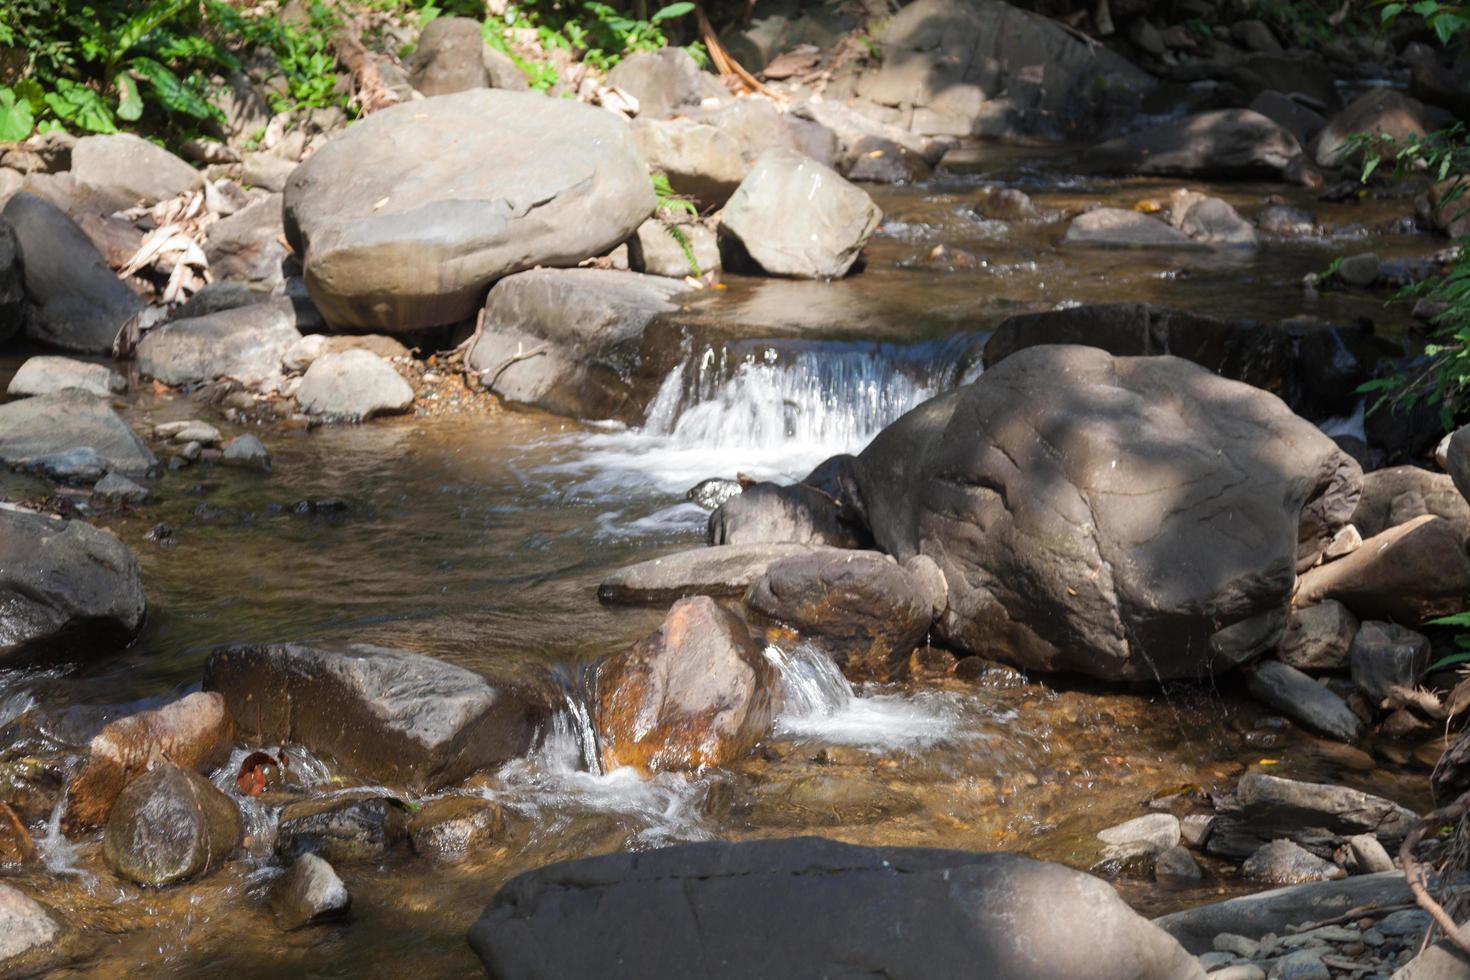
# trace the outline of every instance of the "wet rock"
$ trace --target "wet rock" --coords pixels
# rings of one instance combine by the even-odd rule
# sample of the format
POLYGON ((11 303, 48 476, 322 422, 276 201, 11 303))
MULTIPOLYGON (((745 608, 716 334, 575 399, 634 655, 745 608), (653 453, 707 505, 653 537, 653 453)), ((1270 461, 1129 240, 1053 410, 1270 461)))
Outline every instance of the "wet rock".
POLYGON ((1257 218, 1257 225, 1262 232, 1270 235, 1287 238, 1309 237, 1317 233, 1318 228, 1316 220, 1309 212, 1286 205, 1272 205, 1261 211, 1257 218))
POLYGON ((140 371, 168 385, 185 385, 229 377, 253 388, 279 378, 282 355, 300 338, 291 304, 285 299, 276 299, 191 318, 177 319, 146 332, 135 351, 140 371))
POLYGON ((1383 798, 1347 787, 1285 779, 1253 771, 1242 777, 1233 797, 1224 800, 1208 845, 1210 853, 1229 858, 1241 859, 1271 840, 1285 838, 1322 855, 1330 854, 1346 837, 1369 832, 1394 845, 1405 837, 1417 819, 1411 811, 1383 798))
POLYGON ((739 481, 716 478, 711 478, 702 481, 686 492, 686 499, 711 512, 730 499, 740 494, 744 488, 739 481))
POLYGON ((283 264, 289 255, 282 241, 284 230, 282 214, 283 198, 279 193, 273 193, 257 201, 211 225, 206 232, 205 251, 211 273, 218 278, 273 285, 284 282, 283 264))
POLYGON ((30 338, 62 349, 91 353, 108 352, 124 324, 143 309, 143 300, 119 280, 81 229, 58 207, 28 192, 13 195, 0 213, 12 227, 18 240, 29 312, 25 327, 30 338))
POLYGON ((1242 873, 1245 877, 1277 884, 1294 884, 1313 881, 1332 880, 1346 877, 1346 872, 1338 866, 1315 855, 1289 840, 1281 839, 1262 846, 1246 860, 1242 867, 1242 873))
POLYGON ((1350 285, 1367 288, 1377 282, 1380 272, 1380 261, 1374 253, 1361 253, 1344 258, 1338 268, 1336 274, 1339 279, 1350 285))
POLYGON ((35 356, 27 359, 16 372, 8 385, 7 393, 14 397, 46 395, 68 388, 79 388, 104 398, 126 391, 127 383, 121 375, 102 364, 89 363, 63 357, 49 356, 35 356))
POLYGON ((1159 853, 1154 862, 1154 874, 1156 879, 1162 882, 1176 884, 1184 884, 1197 883, 1203 880, 1203 873, 1195 859, 1185 847, 1176 845, 1159 853))
POLYGON ((1424 136, 1448 123, 1450 119, 1445 113, 1425 106, 1417 100, 1392 89, 1375 87, 1355 100, 1335 116, 1317 138, 1313 153, 1318 165, 1329 169, 1348 165, 1354 156, 1350 138, 1355 134, 1368 134, 1379 137, 1388 137, 1391 143, 1424 136))
POLYGON ((88 657, 125 645, 137 632, 144 618, 145 602, 136 555, 112 534, 77 520, 61 520, 0 504, 0 663, 23 661, 45 656, 88 657))
POLYGON ((626 651, 604 659, 598 667, 594 719, 604 772, 627 765, 647 772, 693 770, 725 763, 748 752, 767 733, 774 710, 776 673, 742 621, 706 596, 676 601, 659 629, 626 651))
POLYGON ((1394 871, 1397 866, 1377 837, 1371 834, 1358 834, 1348 838, 1348 845, 1356 864, 1356 874, 1371 874, 1394 871))
POLYGON ((1375 536, 1345 558, 1311 569, 1301 576, 1294 603, 1304 606, 1330 598, 1341 602, 1360 617, 1417 623, 1426 619, 1461 611, 1465 595, 1470 594, 1470 563, 1463 536, 1449 521, 1427 514, 1375 536))
POLYGON ((351 791, 288 804, 280 813, 276 848, 278 854, 295 857, 313 854, 329 862, 341 864, 380 858, 406 836, 409 819, 407 809, 401 801, 369 791, 351 791))
POLYGON ((358 644, 338 646, 282 645, 223 648, 212 652, 206 666, 204 689, 223 693, 242 736, 274 744, 297 742, 362 776, 419 791, 441 787, 520 755, 530 743, 532 732, 544 709, 464 668, 410 652, 358 644))
POLYGON ((329 862, 315 853, 303 853, 296 858, 287 872, 271 888, 269 904, 278 926, 284 931, 292 931, 323 922, 344 918, 350 911, 351 897, 346 887, 329 862))
POLYGON ((446 95, 467 90, 487 87, 489 80, 483 52, 485 47, 480 21, 466 17, 437 17, 424 26, 408 64, 409 81, 416 90, 426 96, 446 95))
POLYGON ((883 215, 868 195, 832 170, 794 151, 777 149, 762 154, 723 209, 719 232, 738 243, 762 270, 770 275, 814 279, 836 279, 848 274, 883 215))
POLYGON ((1257 247, 1259 243, 1254 227, 1242 217, 1233 207, 1223 200, 1187 191, 1180 191, 1173 196, 1171 218, 1174 225, 1196 242, 1212 245, 1239 247, 1257 247))
POLYGON ((582 104, 532 93, 478 89, 387 108, 348 128, 295 170, 285 192, 286 233, 297 255, 303 256, 306 283, 317 307, 333 326, 400 333, 472 319, 487 286, 501 277, 539 265, 571 265, 622 243, 654 210, 654 194, 626 123, 609 113, 582 104), (480 165, 493 157, 496 167, 480 165))
POLYGON ((989 220, 997 220, 1009 222, 1018 222, 1039 220, 1042 216, 1040 211, 1029 196, 1018 189, 988 186, 978 190, 972 209, 977 216, 989 220))
POLYGON ((90 447, 81 447, 60 452, 43 454, 20 461, 21 468, 44 476, 58 482, 79 485, 90 485, 99 481, 108 470, 108 462, 90 447))
POLYGON ((777 560, 755 581, 746 597, 747 604, 762 615, 788 625, 833 654, 849 677, 890 679, 906 665, 910 653, 925 639, 934 615, 931 597, 915 576, 884 554, 873 552, 827 550, 777 560))
POLYGON ((715 978, 750 976, 964 976, 983 963, 985 974, 998 980, 1086 976, 1098 980, 1203 978, 1199 965, 1172 940, 1134 913, 1106 883, 1083 873, 1011 854, 892 848, 866 848, 813 838, 697 844, 564 862, 520 876, 502 888, 470 931, 470 943, 492 975, 540 978, 595 975, 621 977, 705 975, 715 978), (753 948, 749 935, 763 937, 753 948))
POLYGON ((1276 661, 1263 661, 1247 670, 1247 687, 1253 697, 1294 720, 1310 730, 1329 737, 1348 742, 1356 741, 1363 735, 1363 725, 1345 701, 1326 687, 1295 668, 1276 661))
POLYGON ((1352 643, 1350 653, 1350 667, 1354 684, 1375 704, 1389 697, 1394 688, 1414 689, 1430 663, 1430 646, 1428 638, 1412 630, 1390 623, 1368 621, 1364 623, 1352 643))
POLYGON ((599 586, 598 596, 603 602, 660 605, 691 595, 728 596, 744 595, 750 586, 776 561, 790 556, 807 554, 815 550, 809 546, 791 543, 759 543, 695 548, 628 566, 609 574, 599 586))
POLYGON ((69 783, 63 825, 72 831, 104 824, 124 788, 150 769, 166 762, 180 767, 208 771, 225 762, 233 745, 235 727, 221 695, 214 693, 197 692, 156 710, 143 711, 111 722, 90 741, 86 762, 69 783))
POLYGON ((1137 211, 1105 207, 1087 211, 1077 217, 1069 224, 1063 244, 1123 247, 1166 248, 1192 248, 1194 243, 1185 233, 1162 221, 1137 211))
POLYGON ((38 853, 34 842, 24 823, 14 809, 8 803, 0 803, 0 870, 14 870, 36 863, 38 859, 38 853))
POLYGON ((712 126, 687 119, 668 120, 641 117, 632 123, 632 134, 638 149, 651 169, 664 174, 675 192, 692 198, 704 209, 722 206, 746 176, 746 166, 740 155, 740 147, 731 136, 712 126))
POLYGON ((105 863, 118 875, 145 886, 159 887, 210 873, 225 863, 240 841, 243 828, 239 811, 232 800, 197 772, 163 762, 126 785, 109 814, 103 841, 105 863))
POLYGON ((1417 466, 1406 465, 1377 470, 1364 474, 1362 495, 1351 520, 1363 536, 1372 537, 1426 514, 1431 514, 1448 520, 1464 534, 1470 535, 1470 505, 1458 490, 1451 475, 1435 473, 1417 466))
POLYGON ((109 194, 128 199, 131 205, 149 205, 200 188, 203 176, 186 162, 151 141, 126 133, 85 136, 77 141, 71 152, 71 173, 75 179, 109 194))
POLYGON ((1106 845, 1103 854, 1103 860, 1127 861, 1143 856, 1153 856, 1178 846, 1181 839, 1180 821, 1174 815, 1165 813, 1154 813, 1135 818, 1099 832, 1096 837, 1106 845))
POLYGON ((1154 680, 1225 669, 1277 644, 1299 561, 1310 563, 1355 506, 1359 468, 1313 426, 1293 416, 1274 396, 1225 379, 1178 358, 1115 358, 1091 347, 1049 346, 1021 350, 985 372, 978 381, 920 406, 880 433, 856 460, 857 498, 880 549, 902 560, 921 552, 936 560, 949 585, 948 605, 936 631, 943 642, 966 652, 1040 669, 1082 671, 1098 677, 1154 680), (1177 574, 1187 553, 1192 575, 1177 574))
POLYGON ((505 278, 492 289, 486 301, 483 329, 468 353, 467 362, 482 383, 503 398, 574 418, 641 418, 642 408, 636 385, 644 334, 651 324, 678 310, 676 299, 689 287, 663 277, 600 269, 538 269, 505 278))
POLYGON ((1133 117, 1155 80, 1105 46, 1086 44, 1046 17, 1000 2, 962 3, 957 0, 920 0, 901 9, 873 35, 882 55, 879 65, 858 78, 857 94, 886 116, 902 119, 913 132, 957 137, 1074 139, 1088 137, 1133 117), (1044 64, 1044 82, 1035 67, 1044 64))
POLYGON ((146 488, 117 473, 110 473, 93 485, 94 496, 120 503, 139 504, 146 502, 151 494, 146 488))
POLYGON ((901 144, 881 137, 867 136, 851 147, 852 161, 841 167, 840 172, 851 181, 888 184, 900 184, 926 180, 932 176, 932 168, 919 156, 901 144))
POLYGON ((1331 599, 1319 604, 1293 610, 1276 653, 1278 659, 1296 669, 1309 672, 1332 672, 1348 668, 1349 649, 1359 629, 1359 622, 1345 606, 1331 599))
POLYGON ((1289 131, 1304 148, 1327 124, 1328 120, 1319 113, 1287 95, 1276 91, 1266 90, 1257 95, 1251 103, 1249 109, 1271 120, 1289 131))
POLYGON ((632 271, 679 279, 694 275, 703 275, 720 271, 722 262, 716 232, 703 223, 674 224, 653 218, 645 222, 628 241, 629 267, 632 271))
POLYGON ((0 973, 10 977, 20 977, 40 974, 62 965, 72 958, 58 948, 66 936, 64 927, 50 910, 19 889, 7 884, 0 884, 0 973))
POLYGON ((257 436, 246 434, 232 439, 224 446, 221 461, 223 465, 269 473, 272 468, 269 452, 257 436))
POLYGON ((497 841, 504 833, 505 820, 502 808, 491 800, 469 796, 448 796, 425 803, 409 824, 408 833, 416 852, 423 856, 446 860, 457 860, 470 856, 471 852, 482 849, 497 841))
POLYGON ((842 505, 820 489, 803 484, 788 487, 764 482, 751 485, 712 511, 707 526, 707 541, 716 546, 762 544, 779 542, 839 548, 859 548, 865 543, 865 535, 847 519, 842 505))
POLYGON ((367 351, 353 350, 339 353, 326 354, 316 359, 307 370, 295 395, 302 410, 308 414, 350 421, 365 421, 381 415, 402 413, 412 408, 414 400, 413 388, 385 360, 367 351))
POLYGON ((922 809, 922 804, 911 795, 897 791, 879 781, 846 773, 839 775, 818 772, 812 775, 766 783, 757 788, 751 816, 763 826, 859 826, 885 822, 922 809))
POLYGON ((1245 109, 1223 109, 1187 116, 1099 144, 1088 151, 1084 160, 1100 170, 1159 176, 1211 178, 1280 177, 1292 159, 1301 154, 1301 148, 1290 132, 1261 114, 1245 109))
POLYGON ((607 82, 638 99, 639 117, 658 120, 666 119, 685 109, 697 107, 711 90, 706 86, 705 77, 691 56, 682 47, 668 47, 653 51, 639 51, 624 57, 608 75, 607 82))

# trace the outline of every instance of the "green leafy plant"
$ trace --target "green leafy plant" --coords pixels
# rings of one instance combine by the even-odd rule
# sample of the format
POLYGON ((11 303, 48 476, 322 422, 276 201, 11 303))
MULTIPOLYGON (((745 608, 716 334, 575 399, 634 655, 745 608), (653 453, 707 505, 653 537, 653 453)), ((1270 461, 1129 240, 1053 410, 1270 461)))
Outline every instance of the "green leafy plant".
MULTIPOLYGON (((627 14, 600 0, 572 0, 568 2, 535 1, 507 8, 503 14, 485 19, 482 34, 491 46, 511 57, 527 77, 533 89, 546 92, 560 81, 554 66, 545 60, 525 60, 516 49, 517 36, 531 34, 543 51, 561 51, 599 71, 608 71, 631 52, 660 49, 669 43, 663 26, 694 11, 694 3, 683 0, 664 6, 645 19, 627 14)), ((709 58, 702 46, 690 52, 698 63, 709 58)))
MULTIPOLYGON (((1426 673, 1453 667, 1470 664, 1470 634, 1460 633, 1453 639, 1458 650, 1437 660, 1428 666, 1426 673)), ((1428 620, 1425 625, 1461 627, 1470 627, 1470 611, 1465 611, 1460 613, 1428 620)))
MULTIPOLYGON (((666 175, 655 173, 650 176, 656 199, 656 213, 677 215, 681 213, 698 218, 698 209, 692 200, 677 194, 672 188, 666 175)), ((671 223, 665 223, 664 228, 680 247, 694 276, 699 277, 702 272, 688 237, 679 226, 671 223)))

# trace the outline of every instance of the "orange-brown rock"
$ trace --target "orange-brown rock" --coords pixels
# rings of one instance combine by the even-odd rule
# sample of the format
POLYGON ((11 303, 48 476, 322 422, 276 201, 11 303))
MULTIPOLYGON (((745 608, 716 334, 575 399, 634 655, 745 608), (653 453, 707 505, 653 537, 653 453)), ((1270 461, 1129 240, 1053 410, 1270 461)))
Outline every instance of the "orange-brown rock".
POLYGON ((68 786, 64 826, 69 832, 105 824, 114 803, 126 785, 162 760, 183 768, 206 770, 224 763, 233 744, 235 727, 222 696, 214 692, 198 692, 161 708, 132 715, 110 723, 90 742, 88 759, 68 786))
POLYGON ((36 860, 38 856, 34 842, 29 832, 14 810, 8 804, 0 803, 0 867, 11 868, 29 864, 36 860))
POLYGON ((777 680, 774 670, 742 621, 708 597, 693 597, 675 602, 660 629, 624 652, 605 659, 598 670, 595 719, 604 771, 628 765, 648 772, 698 769, 723 763, 750 750, 770 727, 777 680))
POLYGON ((1426 618, 1460 612, 1470 594, 1470 559, 1463 536, 1452 522, 1428 513, 1372 537, 1344 558, 1313 568, 1302 575, 1292 604, 1299 608, 1330 599, 1338 600, 1361 619, 1381 619, 1416 626, 1426 618))

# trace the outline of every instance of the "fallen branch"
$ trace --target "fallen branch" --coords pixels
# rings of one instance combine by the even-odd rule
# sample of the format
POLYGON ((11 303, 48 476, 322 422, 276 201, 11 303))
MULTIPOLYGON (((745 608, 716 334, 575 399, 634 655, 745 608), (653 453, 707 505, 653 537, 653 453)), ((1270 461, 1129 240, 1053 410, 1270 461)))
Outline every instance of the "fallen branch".
POLYGON ((354 20, 344 17, 334 37, 334 41, 339 58, 348 69, 351 75, 355 92, 354 98, 364 116, 398 103, 400 98, 383 83, 375 60, 361 40, 361 31, 354 20))
POLYGON ((734 76, 749 90, 762 94, 774 100, 780 101, 780 97, 761 82, 742 66, 723 48, 701 4, 695 6, 695 13, 702 40, 717 71, 723 76, 734 76))
POLYGON ((1405 839, 1399 850, 1399 860, 1409 888, 1419 907, 1426 911, 1449 939, 1463 952, 1470 954, 1470 941, 1461 935, 1458 926, 1436 899, 1429 894, 1423 869, 1414 861, 1413 850, 1429 831, 1463 818, 1470 807, 1470 792, 1466 792, 1451 803, 1424 816, 1405 839))
POLYGON ((488 369, 478 372, 482 385, 492 390, 495 383, 503 372, 513 365, 529 358, 547 353, 547 347, 543 344, 529 351, 515 354, 506 360, 492 371, 488 369), (485 377, 486 373, 490 375, 487 381, 485 377))

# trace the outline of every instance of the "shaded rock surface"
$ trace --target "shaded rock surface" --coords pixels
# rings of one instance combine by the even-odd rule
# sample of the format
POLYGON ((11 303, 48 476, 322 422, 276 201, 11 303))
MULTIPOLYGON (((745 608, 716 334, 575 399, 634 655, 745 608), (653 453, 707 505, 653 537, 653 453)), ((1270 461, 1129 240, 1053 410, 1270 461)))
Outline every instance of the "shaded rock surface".
POLYGON ((115 535, 77 520, 62 520, 0 505, 0 663, 45 656, 86 657, 124 645, 138 632, 144 616, 145 600, 137 558, 115 535))
POLYGON ((1417 466, 1405 465, 1375 470, 1364 475, 1362 496, 1351 520, 1364 538, 1370 538, 1426 514, 1434 515, 1448 520, 1464 534, 1470 535, 1470 504, 1458 489, 1451 474, 1435 473, 1417 466))
POLYGON ((1363 724, 1343 699, 1305 673, 1282 662, 1267 660, 1248 668, 1246 676, 1248 689, 1252 696, 1314 732, 1345 742, 1357 741, 1363 734, 1363 724))
POLYGON ((676 601, 659 629, 626 651, 604 659, 598 667, 594 719, 604 772, 627 765, 649 772, 699 769, 728 762, 749 751, 768 729, 775 709, 776 673, 742 621, 706 596, 676 601))
POLYGON ((986 975, 1002 980, 1085 976, 1099 980, 1199 980, 1204 971, 1175 941, 1132 911, 1107 884, 1084 873, 1014 855, 899 848, 865 848, 813 838, 687 845, 636 854, 618 854, 557 864, 515 878, 498 893, 470 932, 470 942, 491 975, 542 978, 573 976, 642 977, 700 974, 712 977, 783 976, 965 976, 983 962, 986 975))
POLYGON ((298 742, 362 776, 430 791, 520 755, 530 742, 532 731, 543 710, 468 670, 424 655, 361 644, 332 646, 284 645, 223 648, 211 653, 205 669, 204 689, 222 693, 242 735, 275 743, 298 742))
POLYGON ((207 874, 222 865, 240 842, 243 821, 234 802, 198 772, 163 763, 132 781, 119 795, 109 817, 103 840, 103 855, 109 867, 120 876, 146 886, 157 887, 207 874))
POLYGON ((607 576, 599 586, 598 596, 602 601, 614 603, 661 604, 692 595, 727 596, 742 596, 771 564, 784 558, 812 553, 813 547, 786 541, 689 549, 621 568, 607 576))
POLYGON ((1302 152, 1293 134, 1261 114, 1245 109, 1229 109, 1206 112, 1177 119, 1099 144, 1088 151, 1085 161, 1105 171, 1152 175, 1213 178, 1280 177, 1290 162, 1302 152))
POLYGON ((284 281, 283 264, 289 255, 281 239, 284 234, 281 193, 272 193, 211 225, 206 232, 205 251, 212 274, 222 279, 275 285, 284 281))
POLYGON ((155 460, 148 448, 112 408, 108 401, 82 389, 68 388, 53 393, 0 404, 0 461, 16 466, 34 458, 81 449, 90 449, 103 460, 108 469, 131 475, 141 475, 154 465, 155 460))
POLYGON ((712 512, 707 523, 707 539, 711 545, 722 546, 783 542, 842 548, 856 548, 865 545, 867 538, 861 527, 853 523, 843 507, 830 493, 805 483, 789 487, 763 481, 744 488, 743 492, 726 501, 712 512))
POLYGON ((407 808, 401 801, 371 790, 363 790, 329 795, 288 804, 280 813, 276 846, 278 854, 299 858, 304 855, 315 855, 329 862, 346 863, 379 859, 406 836, 409 819, 407 808))
POLYGON ((651 169, 664 174, 675 192, 693 198, 703 209, 723 205, 745 177, 746 167, 735 139, 716 127, 686 119, 660 120, 641 117, 632 124, 632 133, 639 151, 651 169))
POLYGON ((1263 845, 1277 839, 1287 839, 1325 858, 1348 837, 1369 832, 1395 847, 1418 820, 1410 810, 1383 798, 1342 786, 1287 779, 1253 771, 1242 777, 1233 796, 1225 800, 1206 846, 1210 853, 1237 859, 1247 857, 1263 845))
POLYGON ((295 170, 285 190, 286 233, 296 254, 303 257, 307 287, 326 320, 335 326, 403 332, 472 319, 488 285, 504 276, 536 266, 572 266, 625 240, 654 210, 653 190, 627 124, 606 112, 573 102, 525 92, 477 89, 391 107, 358 122, 295 170))
POLYGON ((1354 684, 1375 704, 1390 696, 1396 688, 1410 690, 1414 689, 1431 661, 1429 638, 1412 630, 1395 624, 1369 621, 1363 624, 1350 647, 1350 669, 1354 684))
POLYGON ((1425 619, 1460 611, 1470 590, 1470 562, 1464 537, 1448 520, 1426 514, 1369 539, 1345 557, 1309 570, 1302 575, 1294 602, 1300 606, 1334 598, 1361 617, 1417 624, 1425 619))
POLYGON ((1347 667, 1350 648, 1359 628, 1359 621, 1345 606, 1331 599, 1319 604, 1293 610, 1277 651, 1277 656, 1283 663, 1302 671, 1338 671, 1347 667))
POLYGON ((506 819, 500 805, 485 798, 473 796, 447 796, 424 804, 409 823, 408 833, 417 854, 442 860, 456 860, 470 857, 475 850, 489 846, 503 834, 506 819))

